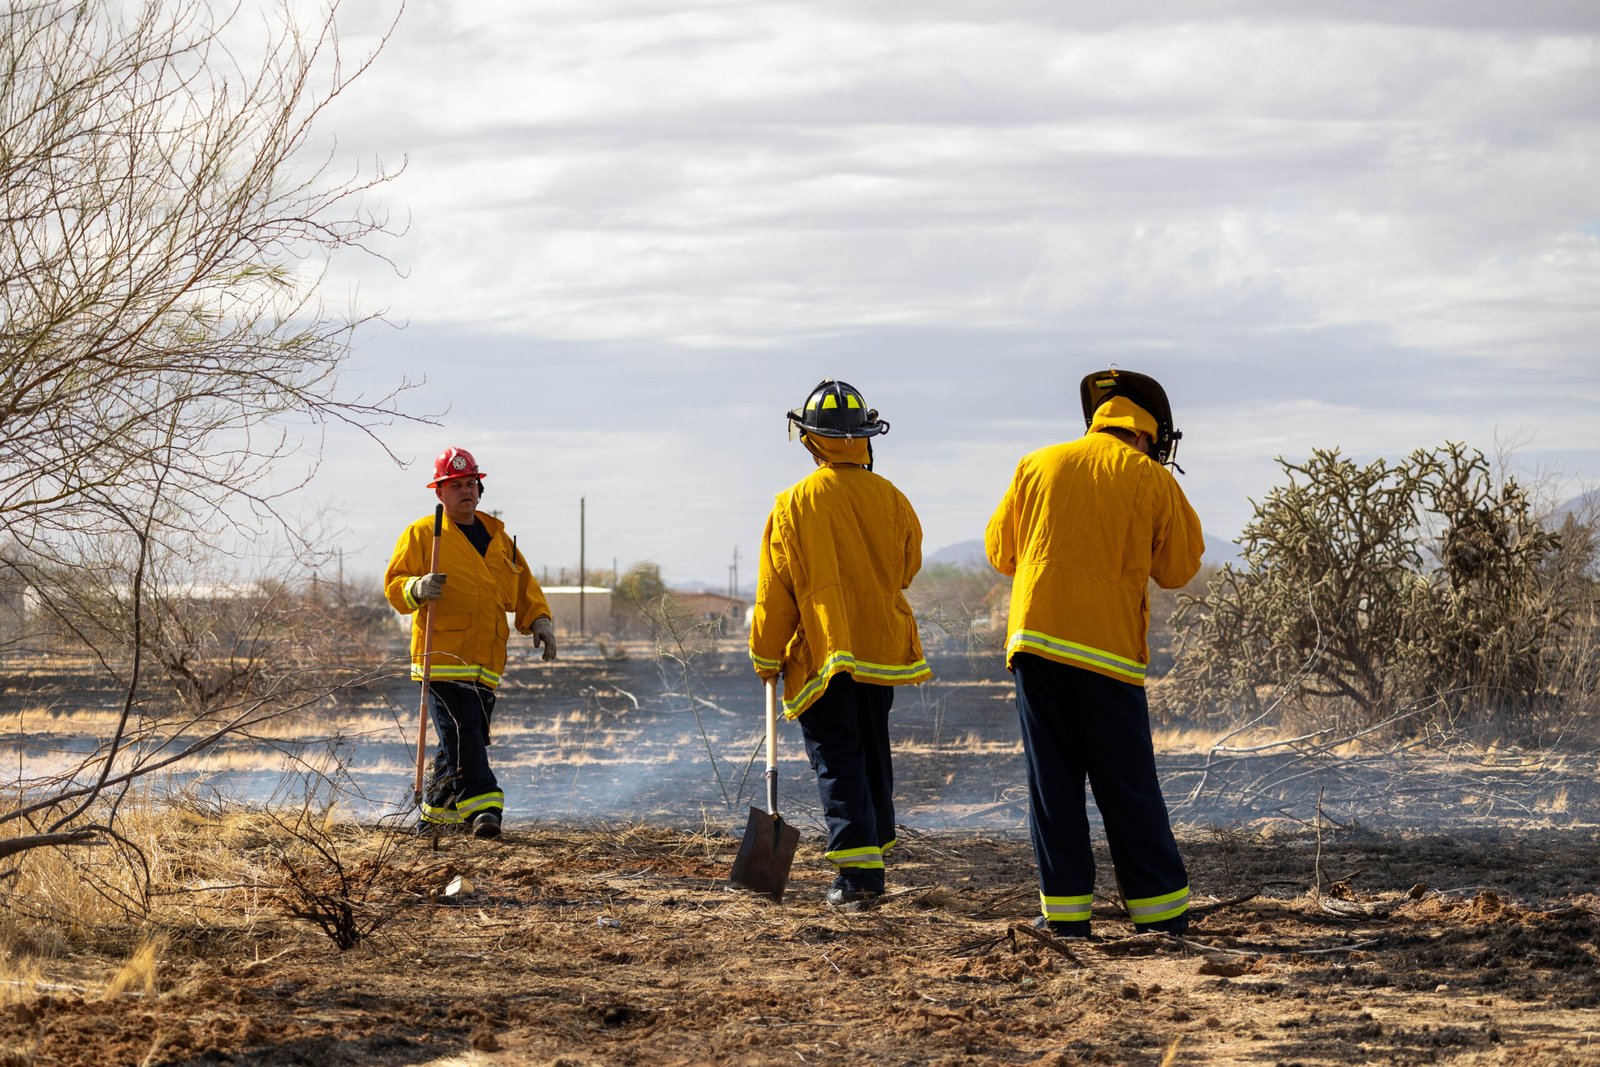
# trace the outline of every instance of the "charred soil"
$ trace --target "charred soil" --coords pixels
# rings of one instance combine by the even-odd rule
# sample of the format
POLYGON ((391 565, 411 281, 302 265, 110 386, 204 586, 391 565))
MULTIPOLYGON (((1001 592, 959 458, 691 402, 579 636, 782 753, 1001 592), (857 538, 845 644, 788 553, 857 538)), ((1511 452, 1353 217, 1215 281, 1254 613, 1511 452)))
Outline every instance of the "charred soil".
MULTIPOLYGON (((815 837, 805 841, 782 905, 726 885, 738 840, 724 833, 627 824, 509 826, 500 839, 417 838, 384 828, 340 825, 328 840, 345 871, 367 874, 353 911, 387 920, 347 952, 260 887, 214 887, 210 923, 160 930, 162 949, 148 988, 109 996, 91 976, 116 971, 120 960, 81 949, 52 960, 27 991, 15 982, 0 1023, 0 1064, 152 1064, 700 1064, 704 1063, 1113 1064, 1572 1064, 1600 1062, 1600 899, 1594 894, 1596 835, 1578 831, 1437 835, 1265 831, 1184 833, 1182 840, 1198 902, 1188 936, 1133 935, 1110 896, 1097 903, 1094 941, 1043 941, 1028 928, 1036 902, 1031 851, 1020 837, 907 834, 891 865, 891 893, 869 912, 832 912, 821 902, 829 880, 815 837)), ((303 870, 337 897, 336 871, 303 870)))

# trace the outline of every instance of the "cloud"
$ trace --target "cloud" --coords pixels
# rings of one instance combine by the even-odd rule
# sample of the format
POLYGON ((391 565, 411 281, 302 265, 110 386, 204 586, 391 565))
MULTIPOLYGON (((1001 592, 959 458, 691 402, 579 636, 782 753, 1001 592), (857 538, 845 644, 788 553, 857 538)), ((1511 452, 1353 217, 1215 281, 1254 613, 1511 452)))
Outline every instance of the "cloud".
POLYGON ((888 325, 1017 327, 1063 321, 1231 317, 1243 332, 1294 320, 1320 326, 1382 322, 1402 343, 1417 344, 1442 327, 1539 349, 1546 356, 1594 321, 1573 301, 1555 334, 1497 296, 1510 289, 1581 293, 1599 279, 1591 234, 1596 50, 1594 34, 1507 32, 1478 24, 1393 25, 1375 21, 1371 5, 1347 5, 1320 19, 1213 4, 1211 17, 1165 21, 1163 4, 1104 28, 1018 4, 984 19, 896 18, 888 28, 866 8, 711 4, 677 11, 622 3, 585 16, 565 5, 409 11, 370 97, 399 120, 413 163, 401 186, 413 215, 411 283, 377 286, 414 321, 457 322, 568 340, 634 340, 669 345, 754 345, 888 325))
POLYGON ((1187 435, 1179 457, 1204 518, 1229 534, 1276 475, 1271 457, 1335 445, 1366 455, 1458 440, 1525 439, 1534 461, 1592 465, 1600 445, 1590 414, 1600 393, 1593 338, 1600 335, 1600 16, 1590 3, 1148 2, 1112 6, 1019 1, 907 4, 413 1, 387 51, 333 113, 343 149, 411 161, 405 176, 379 194, 412 221, 391 251, 407 275, 337 264, 332 292, 354 289, 412 328, 365 338, 358 381, 427 368, 419 410, 448 410, 442 429, 405 437, 430 457, 437 440, 482 440, 494 453, 538 457, 514 493, 554 513, 588 492, 603 515, 655 516, 614 536, 656 537, 669 564, 713 578, 735 538, 758 533, 766 495, 804 473, 781 443, 781 415, 823 374, 850 378, 895 421, 883 463, 925 509, 930 545, 974 537, 1018 454, 1074 430, 1077 378, 1111 362, 1163 377, 1187 435))

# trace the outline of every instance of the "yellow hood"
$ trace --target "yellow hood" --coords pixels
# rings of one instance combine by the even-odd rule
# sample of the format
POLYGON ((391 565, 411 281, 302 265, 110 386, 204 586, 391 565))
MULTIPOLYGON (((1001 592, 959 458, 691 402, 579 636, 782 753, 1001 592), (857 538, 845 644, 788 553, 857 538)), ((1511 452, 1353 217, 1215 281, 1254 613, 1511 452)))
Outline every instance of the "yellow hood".
POLYGON ((1096 409, 1088 432, 1097 432, 1106 428, 1119 428, 1147 433, 1153 438, 1158 436, 1159 428, 1154 417, 1125 396, 1113 396, 1096 409))
POLYGON ((868 440, 864 437, 848 438, 834 438, 811 434, 802 434, 801 440, 811 453, 828 465, 853 464, 865 467, 871 462, 868 440))

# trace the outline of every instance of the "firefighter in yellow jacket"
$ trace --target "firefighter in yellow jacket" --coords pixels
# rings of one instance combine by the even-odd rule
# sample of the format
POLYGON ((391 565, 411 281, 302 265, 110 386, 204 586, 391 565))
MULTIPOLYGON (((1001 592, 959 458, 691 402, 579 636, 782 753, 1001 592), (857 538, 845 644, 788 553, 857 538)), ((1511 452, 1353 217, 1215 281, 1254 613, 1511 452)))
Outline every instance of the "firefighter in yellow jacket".
POLYGON ((777 497, 764 531, 750 644, 754 669, 766 680, 782 674, 784 715, 798 719, 818 785, 829 834, 826 857, 839 871, 826 899, 833 906, 854 909, 870 906, 885 890, 884 856, 896 840, 888 717, 895 686, 922 682, 932 676, 921 649, 916 623, 903 592, 921 566, 921 526, 905 495, 873 470, 869 439, 890 429, 853 386, 831 379, 819 383, 801 409, 786 414, 818 468, 777 497))
POLYGON ((1095 872, 1083 786, 1087 777, 1100 811, 1124 904, 1137 929, 1182 933, 1188 925, 1189 886, 1157 777, 1144 688, 1147 667, 1148 583, 1152 578, 1165 589, 1184 585, 1198 570, 1203 547, 1201 523, 1167 468, 1177 437, 1163 389, 1148 376, 1111 370, 1086 377, 1081 390, 1088 431, 1083 437, 1025 455, 986 530, 989 563, 1013 580, 1006 653, 1014 681, 1028 771, 1032 839, 1039 870, 1042 915, 1035 923, 1061 936, 1089 936, 1095 872))
POLYGON ((484 475, 469 452, 451 446, 436 459, 431 487, 443 506, 445 519, 439 544, 439 571, 430 573, 435 521, 431 515, 410 524, 399 538, 384 577, 386 598, 399 613, 413 614, 411 649, 413 680, 423 679, 424 615, 417 610, 426 602, 432 614, 432 661, 429 676, 429 710, 439 745, 424 793, 419 829, 441 826, 469 828, 475 837, 495 837, 500 831, 505 800, 486 756, 496 692, 505 666, 509 612, 519 633, 533 635, 547 661, 556 658, 556 647, 550 609, 540 587, 499 519, 477 511, 484 475))

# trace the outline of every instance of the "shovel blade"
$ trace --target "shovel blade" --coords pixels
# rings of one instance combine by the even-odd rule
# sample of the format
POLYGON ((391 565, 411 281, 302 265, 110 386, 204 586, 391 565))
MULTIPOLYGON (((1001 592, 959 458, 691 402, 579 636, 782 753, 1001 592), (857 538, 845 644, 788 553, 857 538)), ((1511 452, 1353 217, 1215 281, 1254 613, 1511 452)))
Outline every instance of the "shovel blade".
POLYGON ((752 807, 749 812, 746 830, 729 877, 733 884, 770 896, 776 903, 781 903, 799 840, 799 830, 784 822, 780 816, 752 807))

